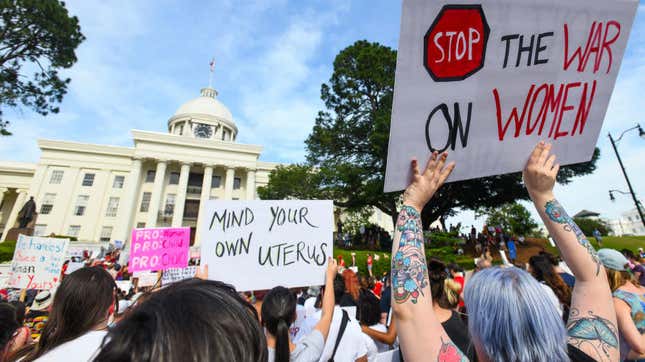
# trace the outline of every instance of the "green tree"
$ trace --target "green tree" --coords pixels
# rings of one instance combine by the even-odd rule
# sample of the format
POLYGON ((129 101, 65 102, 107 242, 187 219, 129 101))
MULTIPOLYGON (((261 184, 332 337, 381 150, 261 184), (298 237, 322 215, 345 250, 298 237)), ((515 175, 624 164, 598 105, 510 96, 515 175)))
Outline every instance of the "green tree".
MULTIPOLYGON (((0 106, 15 107, 21 105, 29 108, 42 115, 59 112, 58 104, 66 93, 70 78, 60 78, 58 71, 72 66, 77 60, 75 51, 79 44, 85 39, 80 30, 78 18, 69 15, 64 2, 52 0, 0 0, 0 17, 2 21, 0 29, 0 106)), ((2 119, 2 110, 0 107, 0 135, 11 135, 7 128, 9 121, 2 119)))
POLYGON ((501 226, 505 232, 509 232, 515 235, 531 235, 538 225, 531 216, 530 212, 521 204, 514 202, 494 207, 478 210, 476 215, 486 215, 487 217, 486 221, 487 225, 497 226, 501 226))
POLYGON ((597 229, 601 235, 608 235, 610 227, 603 221, 598 219, 582 218, 574 218, 574 220, 586 236, 589 238, 593 236, 593 231, 597 229))
MULTIPOLYGON (((395 223, 401 192, 383 193, 383 187, 388 144, 396 59, 396 53, 392 48, 362 40, 342 50, 334 59, 334 69, 329 82, 321 86, 321 96, 327 110, 319 112, 313 129, 306 142, 309 171, 318 173, 320 177, 301 179, 314 181, 310 186, 297 185, 285 182, 293 178, 292 170, 281 168, 273 171, 267 188, 271 190, 271 198, 278 199, 291 197, 335 200, 335 204, 351 211, 373 206, 390 215, 395 223)), ((457 208, 474 210, 480 208, 495 207, 521 199, 528 199, 528 195, 522 183, 521 172, 452 183, 443 186, 422 212, 422 220, 425 229, 433 220, 455 214, 457 208)), ((600 152, 596 149, 593 159, 586 163, 563 167, 557 179, 564 185, 574 176, 580 176, 593 172, 600 152)))

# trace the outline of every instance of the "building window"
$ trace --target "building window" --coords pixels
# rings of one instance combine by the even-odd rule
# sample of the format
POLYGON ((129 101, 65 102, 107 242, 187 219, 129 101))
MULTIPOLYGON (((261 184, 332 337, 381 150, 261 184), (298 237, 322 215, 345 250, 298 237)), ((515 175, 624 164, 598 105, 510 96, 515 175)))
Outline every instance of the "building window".
POLYGON ((225 130, 222 131, 222 135, 221 139, 224 140, 226 139, 227 131, 225 130))
POLYGON ((80 233, 80 230, 81 226, 79 225, 70 225, 68 231, 68 236, 73 237, 78 237, 80 233))
POLYGON ((55 193, 46 193, 43 198, 41 208, 40 210, 40 214, 45 215, 47 215, 51 213, 56 195, 55 193))
POLYGON ((148 212, 149 207, 151 198, 151 192, 144 192, 143 194, 141 203, 140 208, 140 212, 148 212))
POLYGON ((115 217, 117 214, 119 202, 119 197, 110 197, 108 203, 105 217, 115 217))
POLYGON ((82 182, 82 186, 86 186, 89 187, 93 186, 93 183, 95 178, 95 174, 93 173, 85 173, 84 178, 82 182))
POLYGON ((34 236, 44 236, 46 235, 46 231, 47 225, 45 224, 36 224, 34 228, 34 236))
POLYGON ((179 125, 179 135, 183 135, 184 124, 183 123, 179 125))
POLYGON ((51 175, 49 183, 52 184, 59 184, 63 181, 62 180, 64 174, 64 171, 62 170, 53 170, 51 175))
POLYGON ((213 175, 211 182, 211 188, 219 188, 221 185, 221 176, 216 176, 218 175, 214 176, 213 175))
POLYGON ((136 228, 145 228, 146 224, 145 222, 138 222, 136 226, 136 228))
POLYGON ((113 188, 120 189, 122 189, 123 188, 125 176, 119 175, 118 175, 114 177, 113 186, 113 188))
POLYGON ((238 197, 234 197, 234 198, 231 199, 233 200, 239 200, 239 198, 238 197))
POLYGON ((100 241, 103 242, 108 242, 111 240, 111 236, 113 229, 113 227, 111 226, 103 226, 102 231, 101 229, 100 241))
POLYGON ((169 180, 169 184, 172 185, 178 185, 179 183, 180 173, 176 172, 171 172, 170 175, 169 180))
POLYGON ((234 178, 233 189, 236 190, 237 190, 241 188, 241 178, 237 177, 234 178))
POLYGON ((168 194, 166 198, 166 201, 164 209, 164 216, 172 216, 174 211, 175 202, 176 196, 175 194, 168 194))
POLYGON ((79 216, 83 216, 85 212, 89 199, 89 195, 78 195, 74 213, 74 215, 79 216))
POLYGON ((153 183, 155 178, 156 172, 155 170, 148 170, 146 176, 145 182, 148 183, 153 183))

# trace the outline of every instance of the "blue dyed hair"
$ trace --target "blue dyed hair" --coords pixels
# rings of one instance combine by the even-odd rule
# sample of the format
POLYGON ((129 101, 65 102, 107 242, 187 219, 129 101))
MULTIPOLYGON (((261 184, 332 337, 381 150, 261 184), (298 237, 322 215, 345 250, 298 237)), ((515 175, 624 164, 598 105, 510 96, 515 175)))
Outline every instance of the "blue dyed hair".
POLYGON ((547 297, 541 285, 527 272, 516 267, 506 268, 493 267, 477 272, 466 285, 464 297, 469 317, 469 331, 473 339, 490 360, 496 362, 570 361, 567 354, 567 336, 563 321, 555 306, 547 297))

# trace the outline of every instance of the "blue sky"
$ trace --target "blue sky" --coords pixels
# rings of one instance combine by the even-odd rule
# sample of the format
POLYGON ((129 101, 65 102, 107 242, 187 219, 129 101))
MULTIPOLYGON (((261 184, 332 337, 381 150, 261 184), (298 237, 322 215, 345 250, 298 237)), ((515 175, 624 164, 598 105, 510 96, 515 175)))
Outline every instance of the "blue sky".
MULTIPOLYGON (((197 96, 200 88, 208 85, 209 59, 217 58, 213 85, 220 93, 219 98, 232 112, 239 129, 238 142, 264 145, 263 161, 298 162, 304 159, 304 140, 310 132, 317 112, 323 108, 320 98, 320 85, 331 76, 333 57, 343 48, 362 38, 396 48, 399 33, 400 1, 385 0, 319 1, 282 0, 150 1, 101 1, 77 0, 66 2, 71 13, 78 16, 87 40, 77 50, 79 61, 65 74, 73 79, 59 114, 41 117, 27 110, 6 111, 14 136, 0 139, 0 160, 36 162, 40 154, 35 140, 45 138, 128 146, 132 145, 129 130, 133 128, 165 132, 167 120, 182 103, 197 96)), ((606 136, 607 132, 617 133, 640 122, 645 128, 645 119, 641 111, 645 80, 645 5, 641 2, 616 87, 598 144, 602 152, 597 172, 556 190, 562 202, 574 213, 583 208, 598 211, 610 218, 634 206, 627 198, 619 195, 615 203, 610 202, 607 194, 608 188, 627 189, 606 136)), ((641 198, 645 198, 645 142, 634 133, 626 135, 619 147, 633 184, 641 198)), ((473 213, 463 213, 453 221, 473 222, 473 213)))

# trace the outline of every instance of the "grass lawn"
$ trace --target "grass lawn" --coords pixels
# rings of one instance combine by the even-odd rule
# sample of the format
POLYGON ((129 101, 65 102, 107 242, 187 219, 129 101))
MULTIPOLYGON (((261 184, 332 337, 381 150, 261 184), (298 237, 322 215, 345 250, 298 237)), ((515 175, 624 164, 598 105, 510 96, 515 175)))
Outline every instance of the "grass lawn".
MULTIPOLYGON (((611 236, 603 236, 602 239, 602 248, 610 248, 618 250, 625 249, 629 249, 636 252, 639 247, 645 248, 645 236, 625 236, 621 237, 611 236)), ((594 237, 588 237, 591 242, 596 249, 600 249, 594 237)))

